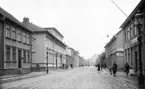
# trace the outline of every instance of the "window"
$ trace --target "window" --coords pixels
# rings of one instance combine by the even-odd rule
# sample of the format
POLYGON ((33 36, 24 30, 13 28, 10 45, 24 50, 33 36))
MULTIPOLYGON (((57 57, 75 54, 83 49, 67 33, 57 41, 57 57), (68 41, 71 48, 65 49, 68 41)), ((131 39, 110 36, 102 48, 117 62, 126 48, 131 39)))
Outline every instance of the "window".
POLYGON ((28 50, 27 55, 27 59, 28 57, 27 62, 30 62, 30 55, 28 50))
POLYGON ((23 43, 26 43, 26 33, 23 32, 23 37, 22 35, 23 39, 22 37, 23 40, 23 43))
POLYGON ((16 60, 16 48, 12 48, 12 61, 15 62, 16 60))
POLYGON ((126 34, 127 36, 126 32, 127 31, 124 32, 125 36, 125 43, 127 41, 126 34))
POLYGON ((6 46, 6 61, 10 61, 10 47, 8 46, 6 46))
POLYGON ((26 51, 23 51, 23 61, 25 64, 26 60, 26 51))
POLYGON ((134 35, 137 36, 137 27, 135 27, 134 30, 134 35))
POLYGON ((10 32, 11 34, 10 30, 10 26, 8 25, 6 25, 5 28, 5 33, 7 34, 5 34, 7 38, 10 38, 10 32))
POLYGON ((12 39, 16 40, 16 30, 13 26, 12 29, 12 39))
POLYGON ((29 35, 27 33, 26 40, 27 42, 25 43, 29 44, 29 35))
POLYGON ((128 28, 127 32, 128 38, 129 41, 130 39, 130 28, 128 28))
POLYGON ((18 41, 22 42, 20 41, 22 41, 22 33, 19 29, 18 32, 18 41))
POLYGON ((133 50, 133 46, 131 49, 131 65, 133 65, 133 55, 134 57, 133 53, 134 51, 133 50))
POLYGON ((132 28, 130 29, 131 35, 130 33, 132 39, 133 37, 133 29, 132 28))
POLYGON ((125 31, 126 35, 126 42, 128 39, 128 30, 125 31))

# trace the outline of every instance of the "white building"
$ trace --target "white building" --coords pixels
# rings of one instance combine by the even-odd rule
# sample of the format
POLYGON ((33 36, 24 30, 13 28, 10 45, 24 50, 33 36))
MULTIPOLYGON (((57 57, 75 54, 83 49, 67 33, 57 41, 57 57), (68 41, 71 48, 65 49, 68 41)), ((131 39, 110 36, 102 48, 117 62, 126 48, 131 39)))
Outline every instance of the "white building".
POLYGON ((62 42, 63 38, 63 36, 56 30, 58 29, 52 28, 42 28, 33 24, 29 22, 29 18, 24 18, 23 20, 23 24, 27 27, 33 31, 33 37, 34 39, 32 43, 33 43, 33 47, 31 48, 33 48, 32 61, 32 66, 35 68, 39 67, 40 69, 44 70, 46 67, 47 59, 48 61, 48 66, 51 67, 56 67, 56 68, 61 66, 62 63, 66 63, 66 56, 65 56, 66 54, 65 49, 66 45, 62 42))

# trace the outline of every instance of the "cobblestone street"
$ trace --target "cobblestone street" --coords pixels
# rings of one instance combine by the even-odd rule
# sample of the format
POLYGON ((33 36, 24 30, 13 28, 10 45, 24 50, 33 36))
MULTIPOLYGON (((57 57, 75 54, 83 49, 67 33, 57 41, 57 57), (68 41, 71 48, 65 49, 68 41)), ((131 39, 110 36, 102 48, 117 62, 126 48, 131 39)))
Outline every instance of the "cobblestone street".
POLYGON ((58 72, 51 74, 45 75, 38 77, 26 79, 21 80, 12 82, 5 83, 1 84, 1 88, 4 89, 137 89, 137 87, 126 82, 120 78, 118 77, 114 77, 110 76, 108 72, 103 71, 99 72, 97 72, 95 67, 80 67, 82 68, 77 68, 71 69, 67 71, 62 72, 58 72))

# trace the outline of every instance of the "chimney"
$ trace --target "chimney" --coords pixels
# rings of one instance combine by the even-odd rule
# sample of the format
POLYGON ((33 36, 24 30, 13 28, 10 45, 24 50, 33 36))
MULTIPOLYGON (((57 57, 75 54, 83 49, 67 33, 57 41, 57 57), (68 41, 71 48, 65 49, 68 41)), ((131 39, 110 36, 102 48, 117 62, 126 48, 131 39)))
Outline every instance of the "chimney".
POLYGON ((25 17, 23 19, 24 24, 25 23, 29 23, 29 18, 25 17))

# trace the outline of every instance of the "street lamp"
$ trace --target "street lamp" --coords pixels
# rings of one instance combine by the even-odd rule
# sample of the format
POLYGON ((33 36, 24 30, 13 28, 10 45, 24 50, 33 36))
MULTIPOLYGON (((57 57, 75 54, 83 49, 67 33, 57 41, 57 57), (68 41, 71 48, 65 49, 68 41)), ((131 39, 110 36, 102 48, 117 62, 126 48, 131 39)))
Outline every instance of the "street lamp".
POLYGON ((48 51, 47 54, 47 58, 46 56, 47 64, 46 62, 47 68, 46 72, 48 75, 48 51))
POLYGON ((141 21, 143 17, 143 14, 139 11, 141 10, 138 10, 136 15, 135 16, 135 24, 138 29, 138 52, 139 56, 138 54, 139 62, 139 74, 138 81, 139 85, 144 85, 144 76, 142 70, 142 47, 141 49, 142 43, 142 39, 141 35, 142 31, 141 33, 142 26, 142 22, 141 21))
POLYGON ((56 53, 56 70, 57 68, 57 59, 58 53, 56 53))

